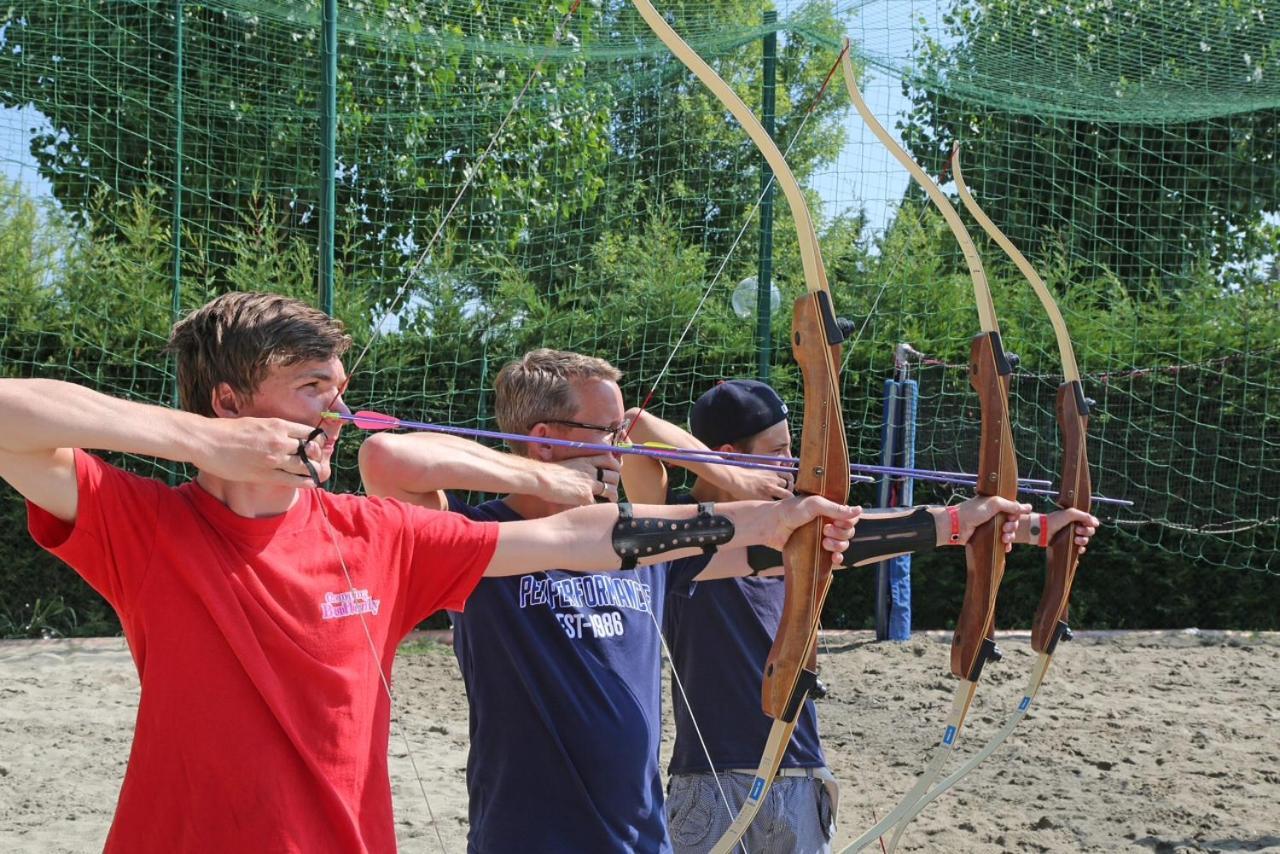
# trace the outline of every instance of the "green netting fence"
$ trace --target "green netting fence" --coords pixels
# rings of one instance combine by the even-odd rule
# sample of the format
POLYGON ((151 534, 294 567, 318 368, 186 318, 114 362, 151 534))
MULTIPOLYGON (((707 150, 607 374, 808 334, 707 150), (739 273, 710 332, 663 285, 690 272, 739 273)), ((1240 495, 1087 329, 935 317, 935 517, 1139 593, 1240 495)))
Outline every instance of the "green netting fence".
MULTIPOLYGON (((913 0, 771 6, 720 1, 659 3, 669 20, 754 108, 761 103, 764 37, 777 35, 777 136, 812 201, 838 309, 856 324, 845 354, 846 417, 855 458, 875 462, 880 432, 880 386, 902 341, 924 355, 912 366, 922 385, 919 463, 941 469, 973 468, 978 414, 962 365, 977 321, 963 258, 944 223, 854 114, 838 79, 823 87, 847 33, 869 103, 949 192, 946 157, 958 141, 975 196, 1039 268, 1064 310, 1095 410, 1089 441, 1096 491, 1136 502, 1125 510, 1102 509, 1116 550, 1175 558, 1198 568, 1280 572, 1280 383, 1280 261, 1280 27, 1269 3, 1232 0, 1115 0, 1105 3, 913 0)), ((492 427, 491 380, 504 361, 536 345, 604 355, 624 370, 627 403, 638 403, 656 383, 653 411, 682 423, 691 401, 717 379, 756 374, 756 317, 735 314, 731 294, 757 267, 760 157, 739 127, 654 37, 627 2, 583 3, 560 29, 569 2, 368 2, 338 2, 333 309, 372 350, 353 380, 351 402, 411 418, 492 427), (474 178, 427 263, 409 275, 461 185, 474 178)), ((0 22, 0 372, 70 379, 143 401, 172 402, 174 380, 161 348, 174 316, 227 289, 271 289, 317 301, 322 264, 324 36, 320 3, 50 0, 11 5, 0 22)), ((1023 473, 1053 479, 1058 463, 1052 399, 1061 368, 1046 316, 1017 272, 973 227, 990 273, 1007 345, 1022 357, 1011 394, 1023 473)), ((771 378, 799 407, 798 378, 787 347, 790 300, 804 287, 790 215, 781 200, 774 206, 772 263, 781 306, 772 324, 771 378)), ((17 590, 2 607, 15 625, 64 584, 22 536, 20 506, 7 491, 5 553, 14 555, 17 590)), ((343 452, 339 488, 357 488, 350 448, 343 452)), ((143 460, 129 464, 164 476, 178 474, 143 460)), ((865 622, 849 599, 840 618, 865 622)))

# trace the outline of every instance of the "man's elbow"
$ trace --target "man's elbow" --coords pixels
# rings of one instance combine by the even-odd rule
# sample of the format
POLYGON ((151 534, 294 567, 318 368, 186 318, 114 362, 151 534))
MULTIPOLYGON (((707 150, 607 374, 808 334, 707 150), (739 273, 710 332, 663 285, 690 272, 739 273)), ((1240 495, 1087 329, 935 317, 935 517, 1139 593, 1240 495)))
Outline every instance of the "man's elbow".
POLYGON ((374 434, 365 439, 358 452, 358 464, 362 480, 367 494, 372 495, 385 496, 395 491, 395 472, 404 465, 395 448, 395 436, 388 434, 374 434))

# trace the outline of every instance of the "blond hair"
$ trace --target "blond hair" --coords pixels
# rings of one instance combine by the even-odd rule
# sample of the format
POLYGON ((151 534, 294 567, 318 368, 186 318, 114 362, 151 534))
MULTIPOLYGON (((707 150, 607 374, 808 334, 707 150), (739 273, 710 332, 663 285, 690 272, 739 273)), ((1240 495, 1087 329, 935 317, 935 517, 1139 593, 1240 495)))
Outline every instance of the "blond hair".
MULTIPOLYGON (((622 377, 621 371, 603 359, 571 352, 540 348, 527 353, 521 358, 508 363, 500 370, 495 381, 495 412, 500 429, 509 433, 525 434, 536 424, 550 420, 569 418, 579 406, 573 383, 585 380, 603 380, 617 383, 622 377)), ((527 455, 527 443, 507 441, 514 454, 527 455)))
POLYGON ((213 417, 212 394, 222 382, 251 400, 271 367, 315 360, 320 361, 343 355, 352 343, 341 322, 298 300, 271 293, 231 292, 215 298, 174 325, 166 350, 176 355, 180 405, 186 411, 213 417))

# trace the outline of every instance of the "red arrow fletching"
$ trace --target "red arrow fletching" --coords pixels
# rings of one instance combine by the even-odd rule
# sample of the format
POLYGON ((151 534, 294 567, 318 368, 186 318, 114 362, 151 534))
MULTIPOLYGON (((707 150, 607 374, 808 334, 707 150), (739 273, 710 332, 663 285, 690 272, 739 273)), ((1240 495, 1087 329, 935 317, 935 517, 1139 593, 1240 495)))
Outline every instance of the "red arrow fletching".
POLYGON ((364 410, 356 412, 352 417, 353 422, 359 429, 374 431, 399 428, 401 424, 401 420, 391 416, 371 411, 364 410))

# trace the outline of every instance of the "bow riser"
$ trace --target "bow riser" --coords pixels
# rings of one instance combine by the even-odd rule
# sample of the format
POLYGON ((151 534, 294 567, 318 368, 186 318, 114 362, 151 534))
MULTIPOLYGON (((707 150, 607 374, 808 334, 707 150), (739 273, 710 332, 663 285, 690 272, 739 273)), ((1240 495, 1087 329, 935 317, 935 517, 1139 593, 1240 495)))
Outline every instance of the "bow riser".
MULTIPOLYGON (((827 294, 821 292, 800 297, 795 304, 792 328, 793 353, 802 372, 805 407, 796 484, 796 494, 815 494, 844 505, 848 499, 848 478, 840 475, 848 466, 848 450, 840 412, 837 366, 840 361, 840 335, 827 294)), ((793 532, 783 550, 786 591, 784 610, 765 668, 762 689, 762 708, 767 715, 778 719, 795 705, 796 688, 803 672, 816 673, 816 625, 831 582, 831 555, 820 547, 825 519, 818 519, 793 532)))
MULTIPOLYGON (((981 430, 977 492, 982 495, 1015 498, 1017 493, 1017 465, 1008 410, 1008 396, 1012 366, 1001 345, 999 333, 987 332, 974 337, 971 344, 970 383, 980 398, 981 430)), ((1005 564, 1005 551, 1001 537, 1004 515, 999 514, 977 528, 966 544, 967 577, 963 603, 951 649, 951 671, 962 680, 976 681, 993 645, 985 642, 992 636, 996 599, 1005 564)))
MULTIPOLYGON (((1092 496, 1086 444, 1089 406, 1079 381, 1062 383, 1058 390, 1056 406, 1057 419, 1063 443, 1060 491, 1057 502, 1060 507, 1090 511, 1092 496)), ((1033 623, 1032 646, 1037 653, 1052 653, 1061 632, 1060 625, 1066 622, 1069 599, 1079 560, 1079 547, 1075 541, 1075 523, 1064 525, 1049 541, 1046 558, 1046 581, 1033 623)))
MULTIPOLYGON (((848 455, 840 409, 838 344, 842 339, 835 324, 821 251, 803 192, 781 151, 748 107, 699 55, 691 49, 648 0, 632 0, 639 14, 674 55, 695 75, 736 118, 769 165, 792 213, 808 295, 797 302, 793 319, 794 353, 804 376, 805 415, 797 476, 797 492, 813 492, 844 504, 849 490, 848 455)), ((775 719, 750 792, 730 827, 711 850, 722 854, 733 849, 748 827, 769 790, 786 749, 801 706, 815 682, 817 619, 831 581, 831 561, 821 548, 821 519, 792 534, 785 547, 787 603, 767 666, 761 704, 775 719)))

